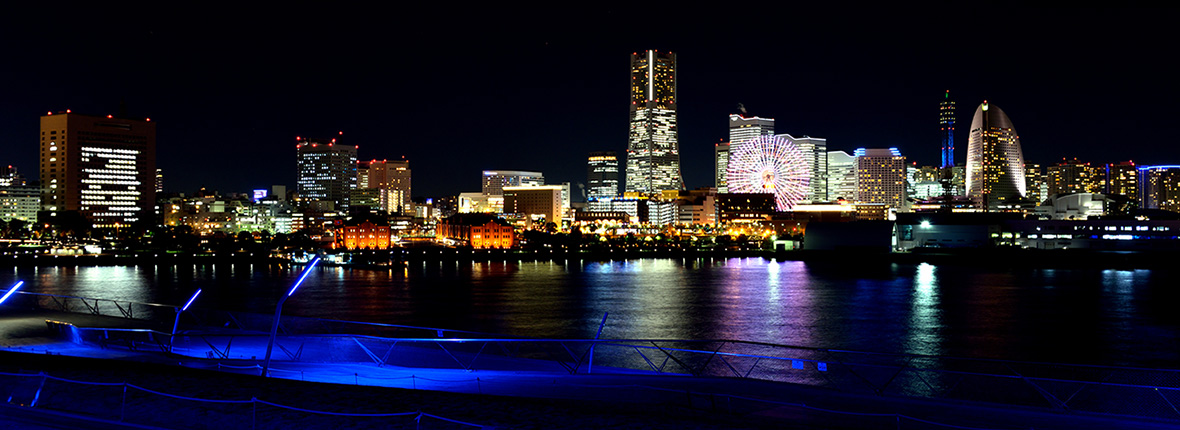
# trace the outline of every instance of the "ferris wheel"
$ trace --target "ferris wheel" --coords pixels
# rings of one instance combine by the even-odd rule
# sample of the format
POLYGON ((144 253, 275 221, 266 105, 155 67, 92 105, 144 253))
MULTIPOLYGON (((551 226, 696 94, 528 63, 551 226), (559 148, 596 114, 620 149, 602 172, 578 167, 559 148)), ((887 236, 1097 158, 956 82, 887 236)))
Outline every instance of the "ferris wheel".
POLYGON ((766 135, 732 146, 729 153, 727 173, 727 182, 730 193, 774 193, 777 210, 788 210, 803 200, 808 191, 811 172, 809 161, 795 144, 789 140, 779 136, 766 135))

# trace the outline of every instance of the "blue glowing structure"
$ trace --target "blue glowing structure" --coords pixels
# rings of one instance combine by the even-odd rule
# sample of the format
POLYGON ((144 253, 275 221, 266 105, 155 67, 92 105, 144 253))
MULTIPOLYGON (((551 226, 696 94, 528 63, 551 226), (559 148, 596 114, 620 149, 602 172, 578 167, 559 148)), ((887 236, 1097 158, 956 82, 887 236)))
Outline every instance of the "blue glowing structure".
POLYGON ((19 281, 9 289, 0 299, 0 305, 10 298, 10 296, 16 292, 18 288, 22 286, 24 282, 23 281, 19 281))
POLYGON ((948 89, 944 95, 944 99, 939 106, 939 117, 940 131, 942 139, 942 168, 949 168, 954 167, 955 163, 954 158, 954 148, 955 102, 950 97, 948 89))
POLYGON ((181 309, 182 312, 187 310, 195 300, 200 294, 202 291, 202 289, 198 289, 194 294, 186 303, 181 309))
POLYGON ((174 338, 177 331, 180 317, 183 312, 187 310, 201 293, 203 289, 198 289, 190 298, 183 307, 177 309, 176 314, 174 321, 174 325, 172 330, 169 345, 169 351, 171 351, 172 346, 174 343, 174 338))
POLYGON ((264 363, 260 376, 269 377, 269 366, 274 345, 281 316, 282 307, 286 300, 291 297, 318 263, 320 259, 317 257, 313 257, 298 280, 292 287, 287 294, 282 297, 276 306, 275 316, 266 351, 264 363))

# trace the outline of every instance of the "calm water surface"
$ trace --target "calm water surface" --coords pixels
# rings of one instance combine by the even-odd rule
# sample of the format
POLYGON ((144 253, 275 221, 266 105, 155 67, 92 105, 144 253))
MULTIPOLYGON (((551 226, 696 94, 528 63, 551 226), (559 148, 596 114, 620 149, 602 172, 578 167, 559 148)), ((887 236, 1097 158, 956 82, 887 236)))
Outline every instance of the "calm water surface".
MULTIPOLYGON (((1173 270, 1069 270, 918 265, 866 262, 845 265, 752 259, 687 260, 661 259, 603 262, 419 262, 387 271, 329 267, 317 268, 284 309, 284 314, 483 331, 525 336, 575 338, 593 338, 605 311, 609 314, 603 338, 734 339, 853 350, 1180 368, 1180 293, 1173 270)), ((205 288, 197 306, 268 313, 298 275, 275 266, 221 265, 216 266, 9 268, 0 273, 0 285, 25 279, 27 291, 180 305, 197 288, 205 288)))

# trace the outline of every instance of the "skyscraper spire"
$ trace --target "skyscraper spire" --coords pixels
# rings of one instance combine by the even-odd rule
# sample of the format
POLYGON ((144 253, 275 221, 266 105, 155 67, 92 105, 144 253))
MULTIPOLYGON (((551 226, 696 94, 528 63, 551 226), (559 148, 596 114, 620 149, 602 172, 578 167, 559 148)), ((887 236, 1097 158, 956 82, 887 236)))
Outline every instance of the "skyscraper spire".
POLYGON ((941 139, 941 156, 942 168, 950 168, 955 166, 954 149, 955 107, 955 102, 950 98, 949 89, 944 94, 944 99, 939 106, 939 119, 941 139))

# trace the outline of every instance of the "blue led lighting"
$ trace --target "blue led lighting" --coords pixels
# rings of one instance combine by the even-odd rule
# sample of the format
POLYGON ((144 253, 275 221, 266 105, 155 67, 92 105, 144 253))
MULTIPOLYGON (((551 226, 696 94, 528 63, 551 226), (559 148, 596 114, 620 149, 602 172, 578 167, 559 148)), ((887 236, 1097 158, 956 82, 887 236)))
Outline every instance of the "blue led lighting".
POLYGON ((0 304, 3 304, 19 287, 23 285, 23 281, 18 281, 15 285, 10 288, 0 299, 0 304))
POLYGON ((192 304, 202 291, 202 289, 198 289, 194 294, 181 309, 182 312, 188 309, 191 304, 192 304))
POLYGON ((1142 170, 1163 169, 1180 169, 1180 165, 1159 165, 1155 166, 1143 166, 1138 168, 1138 170, 1142 170))
POLYGON ((309 265, 295 285, 291 289, 287 294, 287 298, 291 296, 301 284, 308 275, 313 267, 319 262, 319 258, 314 256, 309 265))

